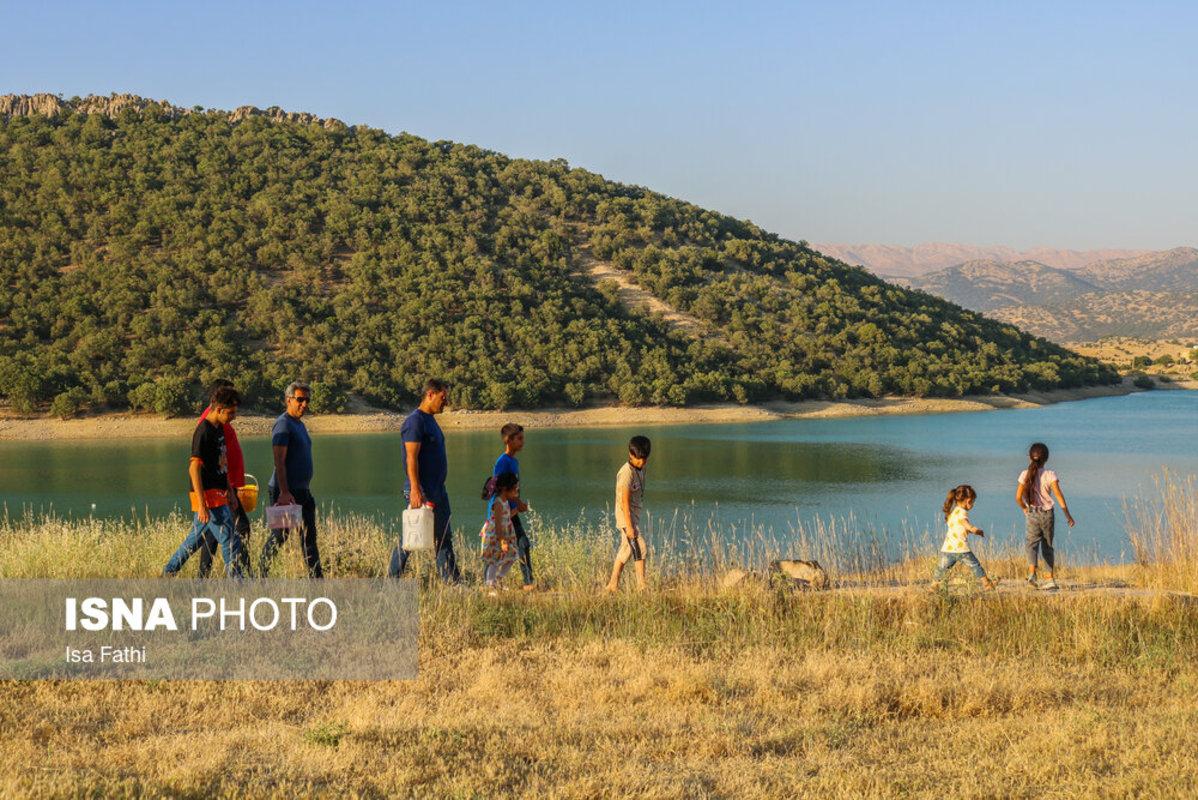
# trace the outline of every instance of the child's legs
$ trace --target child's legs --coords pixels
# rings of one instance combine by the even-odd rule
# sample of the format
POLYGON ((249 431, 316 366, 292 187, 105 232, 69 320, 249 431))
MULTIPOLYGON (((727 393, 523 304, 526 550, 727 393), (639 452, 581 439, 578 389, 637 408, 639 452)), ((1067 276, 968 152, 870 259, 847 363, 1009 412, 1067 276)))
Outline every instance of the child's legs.
POLYGON ((201 547, 199 551, 200 555, 199 567, 197 577, 202 578, 207 578, 211 571, 214 555, 219 546, 215 538, 210 531, 204 530, 201 547))
POLYGON ((488 563, 485 568, 484 577, 486 586, 495 586, 498 568, 495 563, 488 563))
POLYGON ((956 564, 955 554, 941 552, 938 566, 934 574, 933 581, 941 581, 949 570, 956 564))
POLYGON ((620 545, 614 561, 611 575, 607 589, 613 591, 617 590, 619 578, 625 565, 631 557, 631 551, 626 539, 621 532, 620 537, 620 545))
POLYGON ((500 584, 504 581, 514 562, 510 561, 507 561, 498 565, 494 580, 494 584, 500 584))
MULTIPOLYGON (((193 524, 186 538, 169 560, 164 569, 164 574, 171 575, 178 573, 191 554, 201 547, 204 539, 204 535, 208 532, 208 523, 200 522, 198 512, 193 519, 193 524)), ((209 513, 211 521, 212 510, 210 508, 209 513)))
POLYGON ((530 557, 530 543, 523 526, 520 515, 515 515, 512 520, 516 536, 516 550, 522 574, 523 586, 529 586, 533 584, 533 575, 530 557))
POLYGON ((983 581, 987 577, 984 569, 975 555, 971 552, 967 552, 959 554, 959 560, 970 568, 976 578, 983 581))
POLYGON ((648 547, 643 535, 639 535, 634 539, 622 538, 620 550, 617 555, 617 567, 613 573, 613 584, 618 577, 620 569, 628 562, 632 562, 638 585, 642 589, 647 586, 645 581, 647 553, 648 547))
POLYGON ((646 588, 646 562, 644 558, 634 561, 634 569, 638 584, 638 588, 642 589, 646 588))
POLYGON ((1055 570, 1055 550, 1053 544, 1055 529, 1055 516, 1052 510, 1043 513, 1045 518, 1043 525, 1044 532, 1041 544, 1041 553, 1047 567, 1047 573, 1051 576, 1055 570))
POLYGON ((1029 509, 1026 515, 1026 533, 1025 538, 1027 559, 1029 567, 1034 571, 1038 563, 1038 551, 1042 552, 1050 573, 1054 565, 1054 553, 1052 545, 1054 522, 1054 516, 1052 511, 1044 511, 1036 509, 1029 509))
POLYGON ((220 544, 226 568, 226 576, 231 577, 241 577, 242 547, 240 538, 236 532, 232 512, 228 506, 223 506, 212 510, 208 528, 211 534, 220 544))

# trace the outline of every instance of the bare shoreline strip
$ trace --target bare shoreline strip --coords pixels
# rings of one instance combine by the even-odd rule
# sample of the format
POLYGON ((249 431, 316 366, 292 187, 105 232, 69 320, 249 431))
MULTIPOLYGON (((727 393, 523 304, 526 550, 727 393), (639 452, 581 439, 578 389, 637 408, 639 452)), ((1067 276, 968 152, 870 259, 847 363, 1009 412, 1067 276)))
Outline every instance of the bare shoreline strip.
MULTIPOLYGON (((865 400, 776 402, 755 406, 728 404, 682 408, 613 406, 584 409, 554 409, 499 411, 447 411, 438 419, 446 430, 497 429, 510 420, 531 428, 586 427, 621 427, 681 424, 732 423, 801 418, 837 418, 863 416, 948 413, 1035 407, 1054 403, 1128 394, 1136 390, 1126 380, 1122 385, 1010 395, 978 396, 955 398, 888 398, 865 400)), ((186 437, 194 430, 195 418, 165 419, 149 415, 115 413, 67 421, 51 418, 23 419, 0 417, 0 440, 17 441, 186 437)), ((366 413, 306 417, 305 422, 313 433, 374 433, 400 430, 405 413, 375 411, 366 413)), ((268 435, 274 416, 240 416, 235 424, 241 436, 268 435)), ((1198 383, 1172 384, 1178 388, 1198 388, 1198 383)))

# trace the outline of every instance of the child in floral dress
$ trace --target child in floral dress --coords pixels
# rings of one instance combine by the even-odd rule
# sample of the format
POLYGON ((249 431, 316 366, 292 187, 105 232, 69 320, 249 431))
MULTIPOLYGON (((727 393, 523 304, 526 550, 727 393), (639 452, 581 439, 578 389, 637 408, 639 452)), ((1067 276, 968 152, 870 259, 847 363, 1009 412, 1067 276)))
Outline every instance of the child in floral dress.
POLYGON ((983 538, 985 532, 970 523, 968 512, 972 509, 977 497, 976 491, 970 485, 960 485, 949 491, 943 509, 946 517, 947 533, 940 552, 940 560, 934 576, 931 591, 936 592, 942 585, 947 571, 960 562, 966 564, 980 581, 984 589, 992 591, 995 587, 995 581, 988 577, 983 567, 971 550, 968 540, 968 535, 973 534, 983 538))
POLYGON ((480 533, 482 539, 481 554, 485 569, 485 586, 494 590, 500 585, 517 559, 516 534, 511 517, 511 502, 518 499, 519 483, 517 475, 512 472, 505 472, 488 480, 484 487, 483 497, 490 500, 487 519, 480 533))

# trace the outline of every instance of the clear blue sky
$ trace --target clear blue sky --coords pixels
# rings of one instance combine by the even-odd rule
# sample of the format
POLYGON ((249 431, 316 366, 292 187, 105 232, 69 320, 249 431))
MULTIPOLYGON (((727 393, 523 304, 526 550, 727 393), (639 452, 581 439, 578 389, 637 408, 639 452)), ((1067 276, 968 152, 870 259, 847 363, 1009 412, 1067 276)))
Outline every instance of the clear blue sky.
POLYGON ((469 142, 517 157, 560 158, 618 181, 646 186, 756 223, 789 238, 819 242, 911 244, 940 240, 986 245, 1161 249, 1198 243, 1198 4, 1190 2, 701 2, 351 2, 77 2, 0 0, 0 93, 135 93, 189 107, 279 106, 421 137, 469 142))

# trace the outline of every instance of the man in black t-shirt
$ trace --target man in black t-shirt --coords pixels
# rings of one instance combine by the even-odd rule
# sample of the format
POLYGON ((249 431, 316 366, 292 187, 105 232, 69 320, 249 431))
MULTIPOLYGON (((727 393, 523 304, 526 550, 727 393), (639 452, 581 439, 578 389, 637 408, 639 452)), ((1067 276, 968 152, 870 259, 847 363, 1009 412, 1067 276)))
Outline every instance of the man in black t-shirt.
POLYGON ((226 448, 223 427, 235 418, 241 402, 240 394, 230 387, 219 387, 212 396, 211 411, 198 425, 193 436, 189 472, 192 502, 196 512, 191 531, 164 568, 163 576, 175 576, 193 552, 201 547, 206 531, 220 543, 228 577, 241 577, 241 541, 233 526, 233 511, 237 506, 237 495, 229 486, 226 448))

